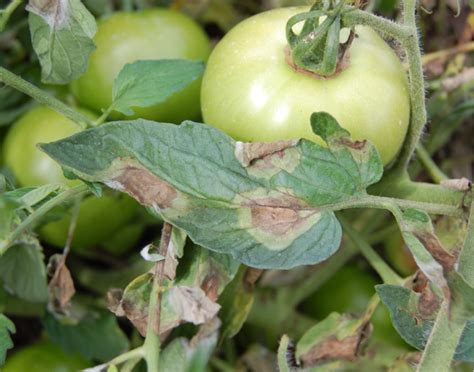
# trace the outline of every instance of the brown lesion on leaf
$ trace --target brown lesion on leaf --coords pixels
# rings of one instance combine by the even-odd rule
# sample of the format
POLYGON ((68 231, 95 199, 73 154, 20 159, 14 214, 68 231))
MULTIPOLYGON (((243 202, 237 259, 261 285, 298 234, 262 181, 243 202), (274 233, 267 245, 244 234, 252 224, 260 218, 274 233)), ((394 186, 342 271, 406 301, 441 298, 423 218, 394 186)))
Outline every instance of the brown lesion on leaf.
POLYGON ((159 208, 160 210, 170 208, 178 195, 177 190, 171 185, 146 169, 134 166, 128 166, 120 170, 119 174, 105 183, 110 187, 124 191, 140 202, 143 205, 155 208, 159 208))
POLYGON ((457 257, 446 251, 437 237, 433 233, 425 232, 417 232, 413 232, 415 236, 431 254, 436 261, 440 263, 443 268, 445 275, 455 270, 455 266, 457 261, 457 257))
POLYGON ((341 144, 352 149, 357 150, 361 150, 365 148, 367 144, 367 140, 356 140, 354 141, 348 138, 344 138, 344 137, 338 140, 341 144))
POLYGON ((340 360, 355 361, 360 354, 361 345, 370 333, 371 328, 370 323, 364 323, 354 333, 344 338, 340 339, 334 334, 316 345, 299 358, 303 367, 309 367, 332 360, 340 360))
MULTIPOLYGON (((419 294, 419 298, 417 306, 419 314, 422 320, 430 319, 434 319, 440 308, 442 301, 434 292, 431 287, 428 279, 424 273, 420 271, 418 271, 413 279, 412 288, 415 292, 419 294)), ((421 321, 415 315, 415 319, 419 324, 421 321)))
POLYGON ((66 26, 68 19, 70 5, 68 0, 30 0, 26 7, 27 10, 39 16, 53 29, 57 30, 62 28, 66 26))
POLYGON ((284 140, 280 141, 265 143, 254 143, 236 142, 235 147, 235 155, 238 160, 244 167, 248 167, 253 161, 265 158, 273 155, 282 157, 285 150, 291 147, 295 147, 299 142, 299 140, 284 140))
POLYGON ((321 215, 317 209, 311 207, 301 200, 291 195, 291 190, 286 190, 270 191, 263 188, 259 188, 249 192, 237 195, 233 202, 234 205, 239 206, 238 211, 238 216, 240 228, 244 229, 260 243, 264 245, 270 250, 278 251, 286 248, 296 239, 307 231, 320 220, 321 215))
POLYGON ((215 302, 218 298, 219 294, 219 289, 220 285, 219 280, 219 276, 213 273, 209 273, 211 274, 206 275, 201 285, 201 288, 209 299, 215 302))
POLYGON ((284 235, 306 223, 307 216, 302 216, 300 212, 304 207, 300 201, 294 198, 288 196, 280 199, 269 197, 256 200, 249 203, 247 205, 251 210, 252 225, 261 230, 276 237, 284 235))

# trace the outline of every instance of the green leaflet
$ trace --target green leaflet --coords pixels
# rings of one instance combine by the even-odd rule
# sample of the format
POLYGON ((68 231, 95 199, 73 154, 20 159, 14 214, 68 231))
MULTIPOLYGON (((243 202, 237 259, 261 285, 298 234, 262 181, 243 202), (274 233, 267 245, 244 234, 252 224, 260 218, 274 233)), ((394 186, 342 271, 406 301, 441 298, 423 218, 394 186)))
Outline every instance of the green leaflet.
POLYGON ((31 1, 27 8, 30 12, 29 23, 33 47, 39 59, 42 69, 42 82, 52 84, 66 84, 82 75, 86 71, 89 56, 95 48, 93 38, 96 32, 96 24, 94 18, 80 0, 55 0, 44 3, 31 1))
POLYGON ((9 319, 3 314, 0 314, 0 366, 4 364, 6 357, 7 350, 11 349, 13 347, 13 343, 10 334, 16 332, 16 328, 13 322, 9 319))
POLYGON ((328 137, 329 149, 306 140, 269 143, 239 143, 218 130, 199 123, 185 122, 178 126, 143 120, 114 122, 41 147, 65 168, 85 180, 104 183, 110 187, 127 192, 142 203, 160 213, 164 219, 185 231, 194 242, 216 252, 230 254, 236 259, 252 267, 286 269, 300 265, 313 264, 325 260, 338 249, 341 238, 341 228, 331 209, 333 205, 365 194, 366 187, 379 179, 383 171, 378 153, 372 145, 366 142, 352 143, 346 132, 336 131, 337 122, 327 114, 315 114, 312 118, 313 123, 322 120, 333 129, 328 137))
POLYGON ((132 115, 134 112, 132 107, 148 107, 164 101, 175 93, 181 90, 202 75, 204 68, 204 63, 195 61, 183 60, 144 60, 128 64, 123 68, 115 80, 113 88, 113 101, 112 105, 115 110, 127 115, 132 115))

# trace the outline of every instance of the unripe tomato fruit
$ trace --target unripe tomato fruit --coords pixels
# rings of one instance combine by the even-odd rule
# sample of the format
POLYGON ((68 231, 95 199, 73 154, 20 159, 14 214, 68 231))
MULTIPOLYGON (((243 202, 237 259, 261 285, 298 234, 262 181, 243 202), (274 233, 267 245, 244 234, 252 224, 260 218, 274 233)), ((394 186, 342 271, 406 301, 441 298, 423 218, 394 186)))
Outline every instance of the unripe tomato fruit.
MULTIPOLYGON (((38 143, 45 143, 54 141, 62 138, 67 137, 80 131, 80 128, 73 122, 67 118, 49 108, 42 106, 38 106, 20 117, 12 126, 5 139, 3 149, 5 163, 12 171, 15 176, 18 183, 22 186, 37 186, 49 183, 62 183, 70 185, 77 183, 77 181, 67 180, 63 175, 61 167, 45 153, 36 147, 38 143)), ((93 114, 88 113, 89 116, 93 114)))
POLYGON ((16 352, 11 356, 7 358, 6 364, 1 368, 2 372, 25 372, 29 371, 40 372, 76 372, 91 366, 89 362, 78 355, 66 353, 62 348, 47 341, 41 341, 34 345, 27 347, 16 352))
MULTIPOLYGON (((164 9, 153 9, 134 13, 120 12, 98 21, 98 30, 94 40, 97 48, 91 55, 86 73, 72 83, 72 90, 81 105, 97 111, 109 107, 112 102, 112 92, 113 82, 115 78, 126 64, 139 60, 166 59, 176 59, 207 60, 210 53, 210 41, 200 26, 187 16, 175 11, 164 9)), ((183 90, 175 94, 164 102, 148 108, 135 108, 136 116, 157 121, 179 123, 186 119, 197 119, 200 115, 200 89, 201 79, 198 79, 183 90)))
POLYGON ((356 36, 349 50, 350 59, 348 67, 337 75, 324 80, 306 73, 296 72, 287 62, 285 55, 287 44, 285 33, 286 23, 293 15, 307 11, 307 7, 293 7, 268 11, 244 20, 228 33, 215 48, 208 62, 201 90, 202 111, 205 122, 222 130, 237 140, 248 141, 272 141, 297 138, 305 138, 321 143, 321 139, 313 133, 309 121, 311 113, 323 111, 333 115, 343 127, 349 131, 354 139, 369 139, 377 148, 385 165, 396 156, 404 140, 409 122, 410 108, 407 78, 402 65, 395 53, 370 27, 356 26, 356 36))
MULTIPOLYGON (((3 151, 6 164, 11 170, 21 186, 37 186, 49 183, 62 183, 70 186, 79 182, 66 179, 63 175, 61 168, 53 159, 37 148, 37 144, 51 142, 77 133, 80 129, 75 123, 45 106, 38 106, 25 114, 16 122, 12 126, 5 139, 3 151)), ((111 239, 124 229, 129 222, 138 214, 139 206, 134 200, 123 194, 118 197, 108 193, 99 198, 92 196, 86 197, 81 204, 72 246, 76 252, 91 256, 95 255, 94 248, 98 245, 107 245, 107 241, 111 239)), ((62 219, 48 224, 39 230, 41 238, 48 243, 63 248, 67 238, 70 222, 70 215, 62 219)), ((136 230, 124 237, 120 243, 109 247, 105 250, 118 254, 122 253, 132 245, 138 239, 139 235, 136 230)), ((91 116, 89 112, 82 110, 84 114, 91 116)))

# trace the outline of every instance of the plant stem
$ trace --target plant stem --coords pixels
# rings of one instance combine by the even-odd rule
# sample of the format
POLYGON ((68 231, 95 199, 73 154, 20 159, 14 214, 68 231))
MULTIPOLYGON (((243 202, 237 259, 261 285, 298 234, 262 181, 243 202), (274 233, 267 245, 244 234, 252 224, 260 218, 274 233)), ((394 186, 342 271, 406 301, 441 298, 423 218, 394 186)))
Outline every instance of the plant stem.
POLYGON ((374 195, 382 195, 387 197, 402 198, 408 201, 413 201, 447 205, 459 207, 465 206, 466 199, 464 192, 451 189, 438 185, 419 182, 412 182, 406 172, 388 172, 379 183, 370 187, 369 192, 374 195))
POLYGON ((346 27, 351 27, 359 24, 363 24, 371 27, 385 36, 398 40, 405 50, 408 63, 408 72, 410 83, 410 93, 411 113, 410 126, 406 139, 394 168, 398 170, 405 170, 414 152, 420 137, 427 118, 426 114, 423 71, 418 34, 415 17, 416 4, 416 0, 404 0, 404 24, 399 24, 360 10, 354 9, 347 11, 343 17, 343 22, 346 27))
POLYGON ((94 120, 93 126, 98 126, 104 123, 110 114, 114 109, 114 104, 112 103, 107 109, 103 111, 102 115, 95 121, 94 120))
POLYGON ((4 29, 9 19, 12 14, 16 9, 23 1, 24 0, 13 0, 7 5, 5 9, 1 10, 0 11, 0 31, 1 33, 4 29))
POLYGON ((448 179, 448 178, 441 170, 433 160, 424 147, 420 143, 416 148, 416 152, 419 160, 424 168, 429 174, 431 178, 434 182, 439 184, 442 181, 448 179))
POLYGON ((417 372, 430 372, 434 371, 441 372, 449 371, 459 340, 466 325, 466 321, 457 320, 452 318, 450 314, 449 306, 445 301, 441 307, 423 353, 422 358, 417 368, 417 372))
POLYGON ((352 228, 348 222, 340 218, 339 219, 344 229, 344 230, 370 264, 380 276, 385 284, 390 284, 399 285, 403 283, 403 281, 385 262, 379 255, 365 240, 357 231, 352 228))
MULTIPOLYGON (((160 336, 161 299, 162 288, 161 288, 164 272, 165 260, 161 260, 155 264, 152 289, 151 291, 148 312, 147 328, 146 337, 144 345, 145 351, 145 356, 148 372, 159 372, 159 360, 161 344, 159 334, 160 336)), ((172 227, 169 223, 164 223, 159 248, 159 254, 166 257, 169 243, 171 238, 172 227)))
POLYGON ((322 210, 328 210, 335 211, 352 208, 371 208, 391 210, 392 207, 398 207, 404 209, 412 208, 414 209, 418 209, 430 214, 445 215, 460 217, 464 215, 463 210, 459 207, 443 204, 422 202, 384 197, 369 195, 365 196, 355 197, 332 205, 328 207, 321 207, 322 210))
POLYGON ((84 184, 82 184, 66 190, 50 200, 44 204, 31 214, 23 221, 16 228, 5 240, 0 247, 0 256, 4 254, 7 250, 24 231, 35 224, 41 218, 48 212, 55 207, 61 204, 70 198, 82 196, 88 193, 89 191, 88 187, 84 184))
POLYGON ((41 104, 45 105, 70 119, 74 122, 82 129, 88 126, 92 126, 93 122, 89 118, 73 109, 37 87, 13 73, 2 67, 0 67, 0 82, 12 87, 17 90, 31 97, 41 104))
POLYGON ((408 71, 410 83, 411 116, 409 130, 400 154, 393 168, 397 170, 406 170, 411 158, 413 155, 422 133, 425 123, 426 125, 427 116, 425 104, 425 91, 423 71, 418 32, 416 24, 416 0, 404 0, 404 25, 411 31, 406 39, 400 40, 405 50, 408 63, 408 71))
POLYGON ((143 347, 138 347, 138 348, 131 350, 116 357, 108 362, 107 365, 118 365, 128 361, 132 359, 140 358, 140 359, 144 357, 144 351, 143 347))
MULTIPOLYGON (((459 264, 459 270, 467 282, 472 286, 474 286, 474 227, 474 202, 471 202, 470 214, 469 219, 466 238, 465 239, 460 257, 459 264)), ((474 195, 474 190, 470 192, 474 195)))
POLYGON ((342 19, 344 27, 353 27, 360 24, 372 27, 375 30, 383 35, 393 39, 404 40, 408 38, 410 34, 410 29, 403 25, 397 23, 390 20, 367 12, 356 8, 353 8, 343 13, 342 19))

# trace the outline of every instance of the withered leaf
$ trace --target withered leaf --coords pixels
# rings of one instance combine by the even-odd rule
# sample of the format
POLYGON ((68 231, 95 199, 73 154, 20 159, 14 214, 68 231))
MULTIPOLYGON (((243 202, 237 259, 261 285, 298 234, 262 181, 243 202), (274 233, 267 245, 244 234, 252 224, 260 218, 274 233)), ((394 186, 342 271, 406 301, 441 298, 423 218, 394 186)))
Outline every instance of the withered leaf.
POLYGON ((370 325, 367 320, 353 318, 347 315, 341 315, 337 313, 333 313, 309 330, 305 334, 298 343, 296 349, 296 357, 303 367, 310 367, 327 361, 338 360, 354 360, 358 357, 361 343, 370 335, 370 325))
POLYGON ((63 254, 56 254, 51 257, 48 266, 48 272, 52 274, 52 277, 48 285, 50 306, 51 305, 55 311, 61 312, 66 312, 70 304, 70 302, 75 293, 74 283, 70 272, 66 265, 63 254))

